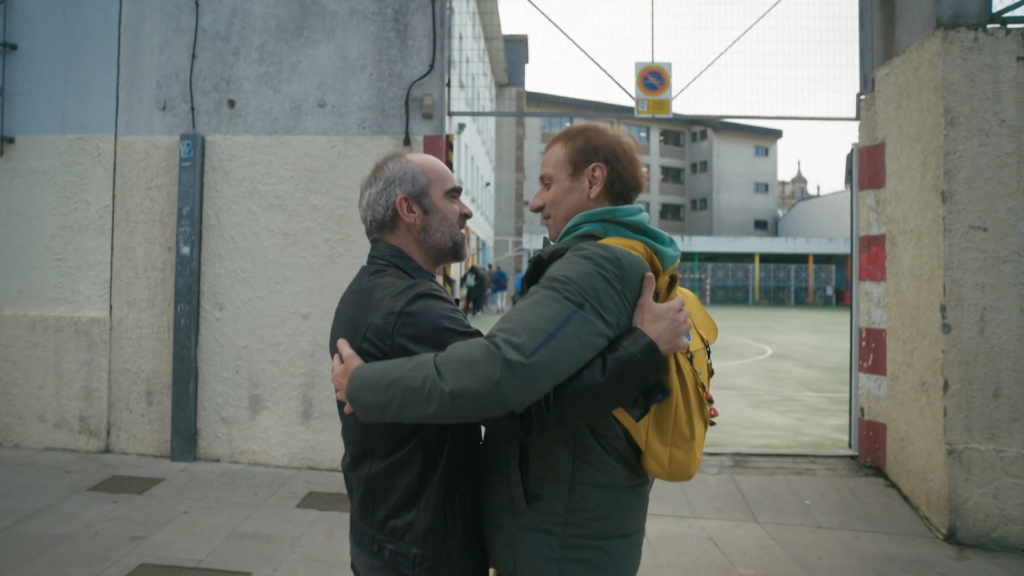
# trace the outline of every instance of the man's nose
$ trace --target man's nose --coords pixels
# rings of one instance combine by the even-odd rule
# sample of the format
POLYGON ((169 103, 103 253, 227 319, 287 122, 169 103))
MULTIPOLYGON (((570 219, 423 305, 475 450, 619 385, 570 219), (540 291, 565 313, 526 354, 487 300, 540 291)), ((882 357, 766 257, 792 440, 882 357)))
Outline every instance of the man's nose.
POLYGON ((468 220, 473 217, 473 213, 470 207, 464 203, 460 202, 460 214, 463 219, 468 220))
POLYGON ((544 207, 544 204, 540 197, 539 193, 534 196, 529 205, 529 210, 533 213, 538 213, 542 211, 544 207))

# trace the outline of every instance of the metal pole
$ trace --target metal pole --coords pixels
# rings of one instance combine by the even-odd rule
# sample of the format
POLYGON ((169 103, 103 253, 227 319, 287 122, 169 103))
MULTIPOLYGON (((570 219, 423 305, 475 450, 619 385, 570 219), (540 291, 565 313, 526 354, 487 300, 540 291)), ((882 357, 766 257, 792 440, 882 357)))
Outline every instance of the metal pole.
POLYGON ((859 452, 858 418, 859 414, 859 339, 860 335, 859 318, 859 188, 858 178, 859 172, 858 144, 854 143, 852 151, 851 213, 850 257, 851 273, 847 283, 851 293, 850 344, 850 392, 849 415, 849 443, 851 450, 855 453, 859 452))
POLYGON ((760 254, 756 253, 754 256, 753 288, 753 301, 755 302, 760 301, 760 254))
POLYGON ((204 151, 204 136, 189 132, 180 136, 174 298, 174 324, 172 345, 171 434, 170 456, 172 461, 189 462, 195 460, 197 449, 198 342, 199 338, 202 214, 204 151))
POLYGON ((795 303, 795 269, 796 265, 792 264, 790 266, 790 299, 789 305, 794 307, 795 303))
POLYGON ((655 25, 654 6, 654 0, 651 0, 651 54, 652 52, 651 61, 652 63, 655 62, 655 33, 654 29, 655 25))

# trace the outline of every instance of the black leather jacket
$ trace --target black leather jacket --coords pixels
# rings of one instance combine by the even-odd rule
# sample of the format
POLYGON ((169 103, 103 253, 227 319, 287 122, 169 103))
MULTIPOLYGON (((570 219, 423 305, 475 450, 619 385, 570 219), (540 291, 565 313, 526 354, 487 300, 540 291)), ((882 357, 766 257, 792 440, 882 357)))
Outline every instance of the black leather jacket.
MULTIPOLYGON (((367 423, 343 413, 344 403, 338 403, 345 449, 342 467, 351 504, 350 544, 403 574, 432 575, 484 575, 488 566, 482 535, 479 496, 481 422, 441 425, 367 423)), ((471 327, 451 296, 436 281, 433 273, 425 270, 400 249, 384 242, 374 241, 366 265, 357 273, 339 302, 331 332, 329 350, 333 357, 338 338, 345 338, 366 362, 441 351, 456 342, 482 335, 471 327)), ((661 384, 660 368, 665 363, 657 346, 641 332, 633 328, 580 371, 523 412, 483 423, 489 429, 517 435, 525 442, 534 442, 584 423, 634 399, 644 389, 661 384)))

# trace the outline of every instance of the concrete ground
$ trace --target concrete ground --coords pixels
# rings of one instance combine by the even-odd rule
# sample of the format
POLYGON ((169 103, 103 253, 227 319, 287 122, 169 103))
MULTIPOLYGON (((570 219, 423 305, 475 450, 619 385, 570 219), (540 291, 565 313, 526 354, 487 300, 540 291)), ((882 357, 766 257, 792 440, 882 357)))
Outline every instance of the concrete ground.
MULTIPOLYGON (((711 347, 716 374, 711 386, 721 415, 717 420, 718 424, 708 436, 706 449, 719 451, 812 452, 849 450, 849 404, 850 308, 814 308, 722 306, 708 308, 719 327, 719 340, 711 347)), ((472 325, 485 332, 497 322, 499 315, 485 313, 471 319, 472 325)))
MULTIPOLYGON (((161 458, 9 449, 0 449, 0 573, 4 576, 117 576, 149 574, 184 576, 189 573, 142 566, 148 564, 230 571, 193 573, 205 576, 238 574, 305 576, 348 574, 348 517, 342 477, 338 472, 285 469, 209 462, 173 463, 161 458), (100 483, 117 493, 109 478, 115 475, 151 478, 138 495, 90 491, 100 483)), ((640 575, 651 576, 697 574, 708 576, 768 575, 887 576, 929 574, 1024 575, 1024 556, 957 547, 936 539, 898 493, 847 458, 708 457, 694 481, 680 484, 657 482, 652 493, 640 575)))

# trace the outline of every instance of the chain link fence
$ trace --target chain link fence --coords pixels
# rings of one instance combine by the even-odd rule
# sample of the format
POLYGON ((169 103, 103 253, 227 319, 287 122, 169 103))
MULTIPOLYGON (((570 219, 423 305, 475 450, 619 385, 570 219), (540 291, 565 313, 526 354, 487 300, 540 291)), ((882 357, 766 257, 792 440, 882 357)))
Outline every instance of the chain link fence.
POLYGON ((501 84, 500 35, 521 34, 528 36, 529 58, 525 81, 527 90, 615 104, 633 106, 635 62, 655 61, 672 63, 673 112, 684 115, 740 118, 855 119, 859 72, 858 0, 515 0, 452 0, 450 36, 451 115, 484 114, 498 110, 494 94, 496 77, 501 84))
POLYGON ((803 305, 820 306, 835 306, 837 302, 835 286, 836 274, 835 265, 777 264, 760 264, 757 271, 754 264, 732 263, 680 263, 678 270, 681 284, 698 295, 705 305, 744 305, 761 304, 799 306, 803 305))

